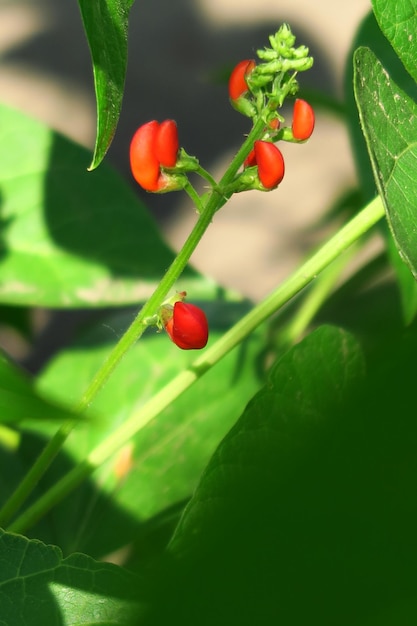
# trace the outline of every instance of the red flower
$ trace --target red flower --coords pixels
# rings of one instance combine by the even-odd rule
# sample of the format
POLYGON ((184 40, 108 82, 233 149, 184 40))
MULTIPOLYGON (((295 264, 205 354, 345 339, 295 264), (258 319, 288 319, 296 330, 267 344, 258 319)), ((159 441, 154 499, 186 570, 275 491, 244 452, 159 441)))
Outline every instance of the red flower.
POLYGON ((232 71, 229 79, 228 86, 229 96, 231 100, 236 100, 242 96, 248 91, 247 78, 256 65, 255 60, 243 60, 238 63, 232 71))
POLYGON ((140 186, 147 191, 161 191, 169 185, 169 179, 160 168, 173 168, 176 163, 179 146, 177 126, 174 120, 166 120, 160 124, 155 119, 139 127, 132 139, 130 147, 130 162, 132 174, 140 186))
POLYGON ((315 117, 313 109, 309 103, 301 99, 297 99, 294 104, 292 130, 293 137, 298 140, 307 140, 311 135, 314 129, 315 121, 315 117))
POLYGON ((203 311, 195 305, 178 301, 174 304, 172 317, 165 323, 165 328, 172 341, 180 348, 185 350, 205 348, 208 340, 208 324, 207 319, 203 311))

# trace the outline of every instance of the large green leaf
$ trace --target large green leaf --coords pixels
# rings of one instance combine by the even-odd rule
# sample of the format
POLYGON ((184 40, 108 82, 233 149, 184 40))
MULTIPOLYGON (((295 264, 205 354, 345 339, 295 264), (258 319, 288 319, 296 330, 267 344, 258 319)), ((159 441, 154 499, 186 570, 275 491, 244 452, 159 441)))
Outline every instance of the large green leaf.
POLYGON ((133 576, 121 568, 105 563, 99 563, 84 554, 73 554, 63 558, 60 548, 34 540, 29 540, 22 536, 5 533, 0 529, 0 623, 4 626, 91 626, 95 624, 103 626, 125 626, 132 617, 134 612, 135 602, 138 598, 138 589, 133 587, 134 582, 138 583, 133 576))
MULTIPOLYGON (((225 358, 134 437, 122 454, 128 455, 126 464, 119 455, 94 474, 92 481, 52 512, 48 522, 48 535, 36 535, 48 541, 53 540, 67 550, 82 550, 98 557, 119 547, 140 532, 140 524, 190 496, 208 459, 219 442, 233 424, 260 383, 256 362, 264 347, 263 333, 259 332, 225 358)), ((82 460, 95 445, 114 430, 131 412, 149 399, 195 358, 193 353, 179 350, 165 335, 151 331, 130 350, 92 406, 93 418, 86 427, 79 426, 66 444, 67 457, 62 457, 60 467, 56 467, 52 479, 56 479, 61 472, 82 460)), ((52 362, 40 379, 40 389, 61 398, 70 396, 75 403, 106 356, 117 336, 128 320, 114 317, 94 333, 90 333, 72 348, 65 351, 52 362)), ((210 343, 220 335, 216 330, 216 317, 209 313, 211 332, 210 343)), ((52 432, 45 424, 36 428, 38 432, 52 432)))
POLYGON ((272 483, 279 491, 301 466, 307 473, 316 460, 311 451, 321 444, 331 418, 338 422, 338 407, 342 406, 364 373, 364 364, 361 350, 353 337, 341 329, 329 326, 322 326, 283 356, 271 370, 267 384, 256 394, 235 426, 217 449, 203 475, 200 483, 176 531, 171 547, 174 553, 201 548, 201 539, 204 535, 204 543, 217 536, 219 529, 211 526, 212 516, 222 520, 223 528, 233 529, 244 512, 242 508, 249 494, 256 499, 249 506, 260 507, 262 498, 273 496, 267 492, 272 483))
POLYGON ((344 626, 376 624, 396 626, 405 622, 401 616, 416 614, 417 504, 413 495, 417 487, 417 422, 413 405, 417 338, 415 330, 395 339, 392 345, 382 340, 376 357, 368 361, 366 379, 360 350, 351 335, 337 328, 323 327, 313 333, 276 362, 265 387, 252 400, 239 421, 216 450, 178 526, 163 566, 154 581, 159 597, 145 626, 167 623, 187 626, 275 624, 321 626, 344 626))
MULTIPOLYGON (((360 181, 363 201, 371 200, 375 194, 376 186, 366 142, 359 121, 359 117, 354 95, 353 74, 353 56, 357 48, 364 46, 369 48, 373 51, 396 84, 414 100, 417 96, 417 87, 411 76, 407 73, 391 45, 380 29, 372 11, 363 21, 354 38, 346 67, 345 86, 349 128, 353 147, 358 176, 360 181)), ((408 324, 412 321, 417 311, 417 284, 407 267, 401 259, 388 228, 385 224, 380 227, 387 243, 390 259, 396 273, 402 304, 404 321, 408 324)))
MULTIPOLYGON (((17 111, 0 105, 0 303, 57 307, 88 307, 107 306, 137 302, 149 296, 174 256, 161 238, 153 221, 123 180, 110 168, 105 166, 90 174, 81 165, 86 162, 86 150, 17 111)), ((187 288, 196 294, 207 289, 213 291, 213 285, 189 271, 187 275, 187 288)))
POLYGON ((395 83, 369 48, 359 48, 354 56, 355 70, 355 93, 362 126, 372 164, 376 184, 384 203, 389 223, 400 255, 407 264, 415 277, 417 276, 417 215, 415 205, 417 190, 416 163, 417 155, 417 105, 395 83))
POLYGON ((416 38, 417 24, 417 4, 416 0, 404 0, 401 2, 393 2, 390 0, 372 0, 373 9, 377 20, 381 29, 392 45, 397 54, 412 77, 417 83, 417 42, 416 38))
POLYGON ((411 97, 417 97, 417 87, 414 81, 406 71, 392 47, 380 29, 373 12, 370 12, 361 23, 353 40, 346 65, 345 80, 345 87, 349 129, 352 141, 358 176, 365 200, 371 200, 375 193, 375 182, 366 144, 359 121, 358 112, 354 92, 354 65, 353 58, 356 50, 360 47, 366 47, 371 49, 399 87, 411 97))
POLYGON ((128 54, 128 20, 129 12, 134 0, 78 0, 92 58, 97 107, 97 133, 94 154, 90 169, 96 168, 105 156, 115 133, 121 109, 123 96, 128 54))

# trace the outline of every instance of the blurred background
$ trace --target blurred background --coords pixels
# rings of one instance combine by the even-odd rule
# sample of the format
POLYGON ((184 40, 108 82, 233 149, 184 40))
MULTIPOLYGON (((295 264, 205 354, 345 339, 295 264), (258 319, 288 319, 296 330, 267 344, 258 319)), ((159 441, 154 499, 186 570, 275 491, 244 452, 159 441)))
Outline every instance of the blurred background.
MULTIPOLYGON (((226 79, 234 64, 243 58, 254 58, 256 49, 267 45, 269 34, 275 32, 282 22, 288 22, 297 38, 297 43, 307 45, 316 60, 313 69, 299 77, 305 92, 319 90, 342 101, 344 71, 353 37, 361 20, 370 9, 370 0, 351 0, 347 3, 330 0, 318 0, 313 4, 306 0, 176 0, 139 0, 131 10, 129 63, 123 109, 117 133, 107 159, 126 179, 160 224, 165 238, 173 248, 180 248, 196 217, 191 203, 183 193, 156 196, 142 192, 134 183, 128 168, 128 149, 130 138, 138 126, 150 119, 174 118, 178 124, 181 144, 217 177, 221 175, 249 129, 248 120, 234 111, 228 101, 226 79)), ((316 130, 307 145, 283 145, 282 149, 286 162, 286 175, 280 188, 271 193, 249 192, 235 196, 217 216, 192 259, 193 265, 225 286, 257 301, 274 288, 325 235, 313 227, 340 195, 355 184, 355 173, 346 129, 336 114, 317 108, 316 130)), ((90 57, 76 0, 0 0, 0 100, 19 108, 93 150, 95 134, 95 103, 90 57)), ((39 329, 55 324, 58 333, 64 323, 71 326, 74 315, 63 313, 52 316, 41 310, 38 314, 39 329)), ((0 344, 18 356, 23 354, 26 347, 1 335, 0 344)))

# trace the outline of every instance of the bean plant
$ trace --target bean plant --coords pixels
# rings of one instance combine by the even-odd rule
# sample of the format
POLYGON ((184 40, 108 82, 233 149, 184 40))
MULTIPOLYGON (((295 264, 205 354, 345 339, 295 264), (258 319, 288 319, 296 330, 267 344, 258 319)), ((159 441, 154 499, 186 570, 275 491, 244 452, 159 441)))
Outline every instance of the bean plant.
POLYGON ((344 101, 339 103, 303 86, 304 76, 314 64, 314 56, 288 24, 273 25, 263 48, 255 51, 250 40, 246 59, 223 59, 229 75, 224 82, 224 104, 246 119, 247 128, 240 147, 218 180, 181 141, 181 127, 172 119, 139 119, 127 151, 132 176, 123 179, 105 159, 121 114, 127 59, 129 13, 133 0, 79 0, 80 13, 90 48, 97 105, 97 131, 94 154, 15 109, 0 104, 1 160, 0 319, 25 336, 27 315, 34 307, 58 310, 96 309, 95 318, 33 376, 2 349, 0 353, 0 624, 6 626, 111 625, 218 625, 389 626, 416 623, 417 429, 414 393, 417 346, 417 88, 417 0, 375 0, 356 34, 346 68, 344 101), (289 276, 256 304, 194 270, 191 257, 219 211, 227 211, 230 198, 236 193, 267 194, 280 211, 280 186, 286 182, 285 146, 290 141, 302 152, 305 141, 315 141, 316 112, 323 108, 338 112, 349 130, 359 183, 324 214, 330 234, 289 276), (195 211, 195 223, 177 254, 167 246, 138 189, 154 194, 187 193, 195 211), (360 263, 356 262, 376 231, 384 246, 360 263))

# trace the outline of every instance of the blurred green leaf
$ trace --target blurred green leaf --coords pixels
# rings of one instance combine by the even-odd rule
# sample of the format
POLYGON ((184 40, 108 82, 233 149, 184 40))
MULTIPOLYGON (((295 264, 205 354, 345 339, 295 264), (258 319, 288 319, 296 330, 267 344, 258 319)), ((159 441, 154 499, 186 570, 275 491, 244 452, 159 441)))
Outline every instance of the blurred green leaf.
POLYGON ((408 0, 404 2, 393 2, 390 0, 372 0, 373 9, 377 20, 381 29, 391 44, 398 56, 413 79, 417 82, 417 42, 416 38, 417 26, 417 2, 414 0, 408 0))
POLYGON ((56 429, 58 423, 70 419, 82 419, 63 407, 44 398, 36 390, 30 377, 22 371, 15 365, 0 351, 0 423, 18 423, 28 420, 53 420, 56 429))
MULTIPOLYGON (((145 208, 115 171, 105 165, 97 171, 88 174, 80 164, 86 161, 86 150, 17 111, 0 104, 0 258, 0 303, 52 307, 94 307, 126 304, 141 301, 150 295, 174 257, 158 233, 156 226, 145 208)), ((188 269, 184 275, 188 290, 201 297, 216 290, 214 284, 188 269)), ((184 285, 179 281, 177 288, 181 290, 184 285)))
POLYGON ((417 245, 415 207, 415 199, 417 192, 417 181, 415 177, 415 164, 417 157, 417 105, 397 86, 370 49, 360 47, 355 54, 355 93, 363 130, 367 144, 377 187, 383 199, 392 233, 401 257, 407 263, 415 278, 417 274, 417 245))
POLYGON ((102 626, 121 625, 126 626, 127 620, 132 617, 138 592, 137 586, 133 593, 134 576, 114 565, 97 562, 84 554, 73 554, 63 558, 60 548, 34 540, 29 540, 22 536, 6 533, 0 529, 0 559, 1 563, 0 602, 0 623, 5 626, 68 626, 97 624, 102 626))
POLYGON ((78 0, 92 58, 97 107, 97 134, 93 159, 89 169, 95 169, 102 161, 110 145, 116 130, 122 104, 128 56, 128 19, 130 10, 134 0, 78 0))
MULTIPOLYGON (((219 442, 236 420, 247 402, 261 384, 255 360, 264 347, 264 335, 259 331, 219 363, 134 437, 128 446, 94 475, 90 484, 80 489, 48 516, 48 530, 53 532, 53 541, 70 551, 81 550, 98 557, 118 548, 140 533, 140 524, 190 496, 208 459, 219 442)), ((95 417, 85 428, 81 425, 71 436, 65 449, 68 456, 62 459, 61 471, 56 466, 53 481, 63 471, 85 457, 92 448, 129 416, 133 409, 141 406, 196 358, 194 353, 180 350, 163 334, 152 329, 129 351, 90 409, 95 417)), ((58 356, 41 376, 38 388, 59 398, 71 396, 75 402, 110 350, 111 346, 129 319, 113 317, 99 329, 88 334, 75 345, 58 356)), ((214 342, 219 335, 216 331, 216 317, 208 312, 211 331, 209 342, 214 342)), ((36 432, 46 434, 50 429, 43 425, 36 427, 36 432)), ((34 530, 42 539, 51 540, 49 536, 39 535, 39 530, 34 530)))

